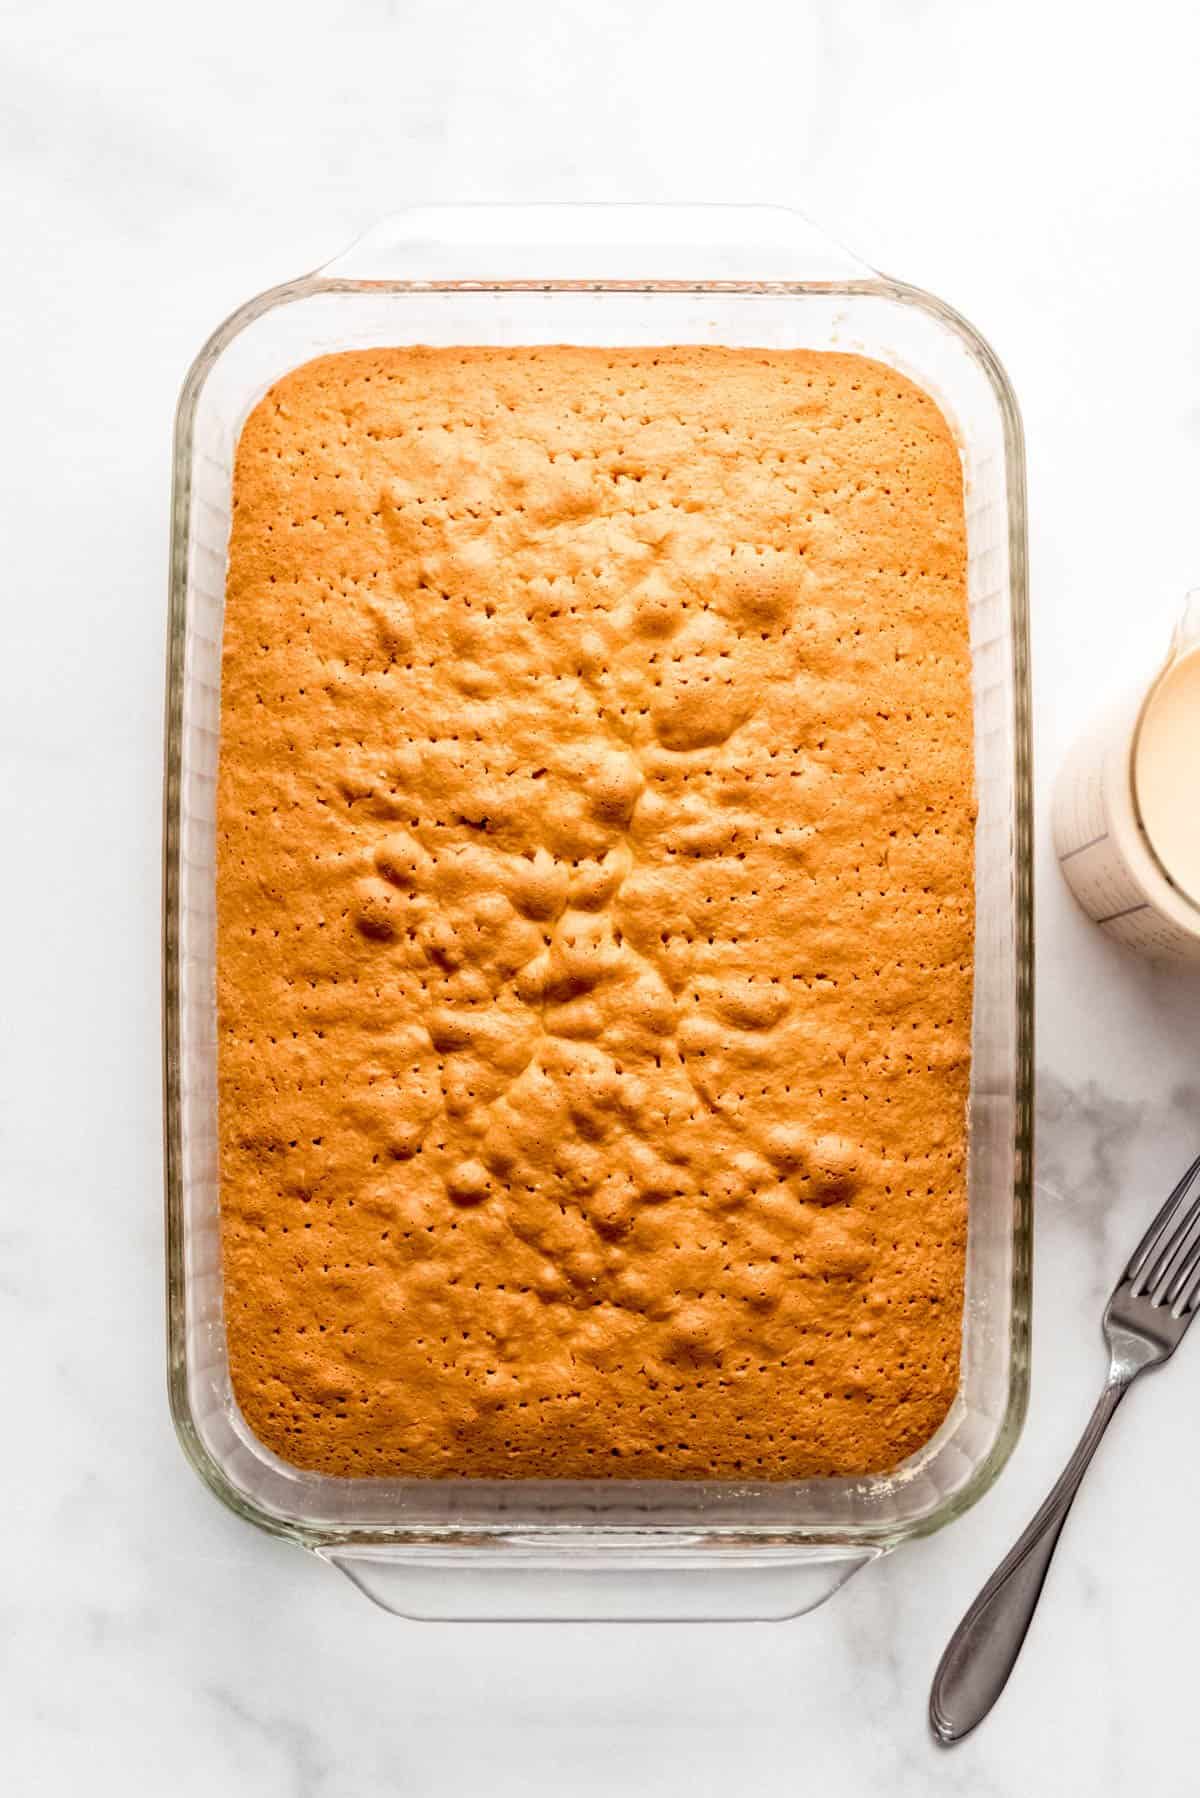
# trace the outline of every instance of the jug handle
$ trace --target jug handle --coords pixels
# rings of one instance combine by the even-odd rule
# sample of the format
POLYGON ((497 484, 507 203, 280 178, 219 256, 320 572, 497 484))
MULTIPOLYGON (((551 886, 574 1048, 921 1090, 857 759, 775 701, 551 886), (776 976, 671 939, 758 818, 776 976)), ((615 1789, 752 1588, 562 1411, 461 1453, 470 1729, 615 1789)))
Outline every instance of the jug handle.
POLYGON ((1190 590, 1185 598, 1184 609, 1173 631, 1169 661, 1173 661, 1200 645, 1200 586, 1190 590))

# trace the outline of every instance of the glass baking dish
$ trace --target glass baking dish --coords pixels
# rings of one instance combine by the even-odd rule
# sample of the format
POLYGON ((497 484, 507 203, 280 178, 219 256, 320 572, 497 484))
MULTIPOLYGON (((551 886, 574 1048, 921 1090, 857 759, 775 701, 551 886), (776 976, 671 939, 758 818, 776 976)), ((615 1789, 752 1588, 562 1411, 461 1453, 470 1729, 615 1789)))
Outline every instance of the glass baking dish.
POLYGON ((812 1608, 868 1560, 963 1513, 999 1475, 1022 1425, 1028 1382, 1031 1223, 1032 1013, 1031 826, 1023 444, 1015 398, 992 352, 971 327, 934 297, 870 271, 794 213, 761 207, 459 207, 411 210, 387 220, 326 268, 253 299, 215 332, 190 369, 178 408, 175 445, 166 728, 164 895, 165 1114, 170 1396, 179 1439, 197 1471, 234 1512, 330 1560, 387 1609, 422 1617, 784 1617, 812 1608), (969 1218, 961 1385, 945 1423, 927 1444, 886 1478, 755 1484, 629 1481, 341 1480, 300 1471, 275 1458, 247 1429, 231 1392, 223 1325, 218 1216, 214 938, 215 784, 224 578, 235 444, 245 416, 284 372, 324 352, 392 344, 710 344, 855 350, 898 367, 933 394, 959 437, 966 491, 978 802, 975 991, 968 1170, 969 1218))

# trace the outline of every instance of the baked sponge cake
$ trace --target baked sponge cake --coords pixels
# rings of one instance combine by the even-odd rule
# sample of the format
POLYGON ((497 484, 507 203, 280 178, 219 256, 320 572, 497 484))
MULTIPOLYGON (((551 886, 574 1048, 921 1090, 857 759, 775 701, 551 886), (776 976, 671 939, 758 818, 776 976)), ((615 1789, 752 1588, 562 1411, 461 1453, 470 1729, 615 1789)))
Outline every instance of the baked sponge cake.
POLYGON ((932 1435, 957 1389, 964 1265, 973 916, 973 765, 962 470, 951 432, 930 396, 890 368, 856 356, 793 350, 536 348, 383 349, 324 356, 280 379, 248 418, 237 449, 222 672, 217 871, 220 1166, 226 1328, 235 1394, 251 1429, 286 1461, 331 1475, 775 1480, 889 1470, 932 1435))

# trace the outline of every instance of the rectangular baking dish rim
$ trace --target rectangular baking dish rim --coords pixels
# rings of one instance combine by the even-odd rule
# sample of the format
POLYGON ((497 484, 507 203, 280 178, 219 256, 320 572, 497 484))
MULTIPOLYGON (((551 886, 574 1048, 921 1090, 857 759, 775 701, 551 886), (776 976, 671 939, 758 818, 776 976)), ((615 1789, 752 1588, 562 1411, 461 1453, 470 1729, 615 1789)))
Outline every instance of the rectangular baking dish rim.
MULTIPOLYGON (((465 1551, 507 1542, 517 1551, 532 1532, 541 1544, 644 1543, 695 1555, 705 1547, 871 1545, 882 1548, 938 1527, 967 1508, 996 1479, 1018 1435, 1027 1402, 1032 1131, 1032 914, 1024 478, 1020 425, 1008 383, 986 344, 950 308, 921 290, 882 278, 857 281, 359 281, 316 276, 275 288, 241 308, 206 344, 189 374, 178 409, 174 478, 164 800, 164 1046, 165 1160, 168 1237, 169 1380, 173 1417, 188 1459, 227 1506, 261 1527, 318 1549, 357 1543, 427 1546, 454 1542, 465 1551), (474 1497, 493 1487, 515 1500, 533 1484, 563 1506, 602 1487, 605 1497, 643 1498, 659 1517, 685 1493, 714 1506, 708 1521, 584 1523, 583 1518, 549 1514, 392 1524, 334 1523, 268 1510, 238 1486, 208 1450, 192 1411, 185 1351, 188 1295, 185 1267, 180 1103, 181 1027, 178 964, 180 940, 180 784, 190 522, 192 429, 202 384, 223 349, 246 327, 271 309, 319 294, 369 291, 382 287, 390 293, 570 293, 771 295, 790 298, 820 293, 886 297, 922 309, 960 338, 990 379, 1004 423, 1006 450, 1016 795, 1013 860, 1016 945, 1015 1178, 1013 1197, 1013 1288, 1009 1402, 990 1449, 963 1484, 923 1515, 898 1522, 805 1523, 806 1495, 815 1488, 828 1494, 830 1481, 731 1486, 725 1482, 446 1482, 474 1488, 474 1497), (720 1521, 720 1511, 765 1497, 789 1499, 797 1514, 790 1524, 751 1517, 720 1521)), ((880 1481, 831 1482, 870 1503, 872 1493, 895 1482, 891 1474, 880 1481)), ((394 1482, 395 1486, 428 1486, 431 1482, 394 1482)))

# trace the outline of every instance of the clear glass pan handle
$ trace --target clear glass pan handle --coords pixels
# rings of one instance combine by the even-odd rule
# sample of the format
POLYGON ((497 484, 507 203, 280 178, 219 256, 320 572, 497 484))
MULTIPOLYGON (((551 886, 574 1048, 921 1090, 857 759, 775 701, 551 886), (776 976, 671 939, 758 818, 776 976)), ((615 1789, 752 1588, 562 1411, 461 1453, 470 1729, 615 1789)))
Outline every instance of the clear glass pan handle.
POLYGON ((533 281, 741 281, 844 285, 878 278, 875 272, 799 213, 780 207, 723 205, 463 204, 406 208, 384 218, 319 272, 325 278, 358 282, 533 281))
POLYGON ((476 1621, 650 1621, 779 1620, 801 1615, 826 1601, 857 1571, 884 1551, 831 1545, 802 1549, 731 1553, 726 1560, 715 1550, 711 1564, 680 1564, 663 1555, 639 1554, 623 1561, 613 1554, 573 1557, 570 1565, 557 1564, 534 1552, 522 1555, 429 1548, 397 1555, 382 1545, 318 1550, 318 1556, 341 1570, 364 1594, 387 1611, 410 1619, 476 1621))

